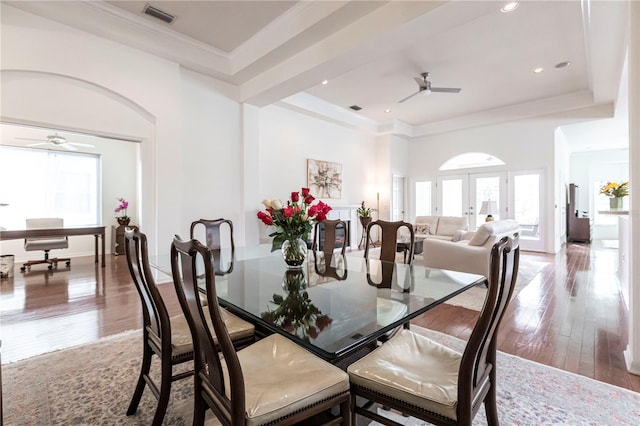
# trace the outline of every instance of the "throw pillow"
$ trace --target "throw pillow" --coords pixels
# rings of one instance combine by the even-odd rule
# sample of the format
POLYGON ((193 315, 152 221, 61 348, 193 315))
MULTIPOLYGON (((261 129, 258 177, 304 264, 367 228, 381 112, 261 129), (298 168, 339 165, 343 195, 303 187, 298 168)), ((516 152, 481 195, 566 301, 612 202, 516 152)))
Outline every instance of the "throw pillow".
POLYGON ((418 224, 414 224, 414 233, 417 234, 424 234, 429 235, 430 233, 430 227, 428 224, 416 223, 418 224))
POLYGON ((487 224, 482 224, 477 230, 471 239, 468 244, 472 246, 480 246, 484 245, 489 238, 492 232, 492 228, 487 224))

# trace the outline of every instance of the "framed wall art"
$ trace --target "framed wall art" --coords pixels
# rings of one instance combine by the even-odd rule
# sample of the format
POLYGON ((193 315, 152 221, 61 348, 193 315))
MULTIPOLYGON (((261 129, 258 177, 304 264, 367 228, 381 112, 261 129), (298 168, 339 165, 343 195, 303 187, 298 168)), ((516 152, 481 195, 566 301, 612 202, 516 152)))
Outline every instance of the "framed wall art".
POLYGON ((338 163, 308 159, 307 166, 308 181, 307 183, 313 195, 319 198, 339 199, 342 195, 342 164, 338 163))

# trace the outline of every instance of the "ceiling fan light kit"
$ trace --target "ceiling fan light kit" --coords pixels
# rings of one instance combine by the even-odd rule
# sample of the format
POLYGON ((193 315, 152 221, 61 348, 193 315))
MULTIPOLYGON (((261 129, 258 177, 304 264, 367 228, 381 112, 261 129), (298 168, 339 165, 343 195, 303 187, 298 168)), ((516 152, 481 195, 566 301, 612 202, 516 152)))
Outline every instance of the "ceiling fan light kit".
POLYGON ((418 94, 423 93, 423 95, 427 96, 434 92, 447 93, 459 93, 461 90, 461 88, 434 87, 433 87, 428 79, 431 73, 427 72, 422 72, 419 77, 413 77, 419 87, 418 91, 398 101, 400 103, 404 102, 418 94))

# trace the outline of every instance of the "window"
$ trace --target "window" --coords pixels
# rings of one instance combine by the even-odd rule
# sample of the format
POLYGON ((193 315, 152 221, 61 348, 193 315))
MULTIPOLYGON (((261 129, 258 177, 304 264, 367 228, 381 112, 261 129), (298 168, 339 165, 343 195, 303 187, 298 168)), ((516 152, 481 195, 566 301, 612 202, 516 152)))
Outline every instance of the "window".
POLYGON ((501 166, 506 164, 503 161, 487 153, 475 152, 469 152, 467 153, 461 154, 451 158, 441 165, 439 169, 440 171, 449 170, 454 170, 471 168, 495 166, 501 166))
POLYGON ((14 147, 0 146, 0 203, 8 204, 0 213, 0 223, 7 228, 24 228, 25 219, 31 217, 62 217, 68 226, 92 225, 101 223, 101 195, 100 191, 101 159, 99 155, 14 147))

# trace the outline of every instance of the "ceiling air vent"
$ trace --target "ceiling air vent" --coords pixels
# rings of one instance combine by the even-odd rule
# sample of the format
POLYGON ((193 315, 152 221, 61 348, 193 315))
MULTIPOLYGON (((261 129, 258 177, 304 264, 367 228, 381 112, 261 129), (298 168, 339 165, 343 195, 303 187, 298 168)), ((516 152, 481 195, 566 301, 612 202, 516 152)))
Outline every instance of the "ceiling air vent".
POLYGON ((169 24, 170 24, 175 20, 175 16, 161 10, 149 4, 148 4, 143 8, 143 13, 153 17, 161 20, 169 24))
POLYGON ((351 109, 355 111, 358 111, 362 109, 363 108, 357 105, 353 105, 349 107, 351 109))

